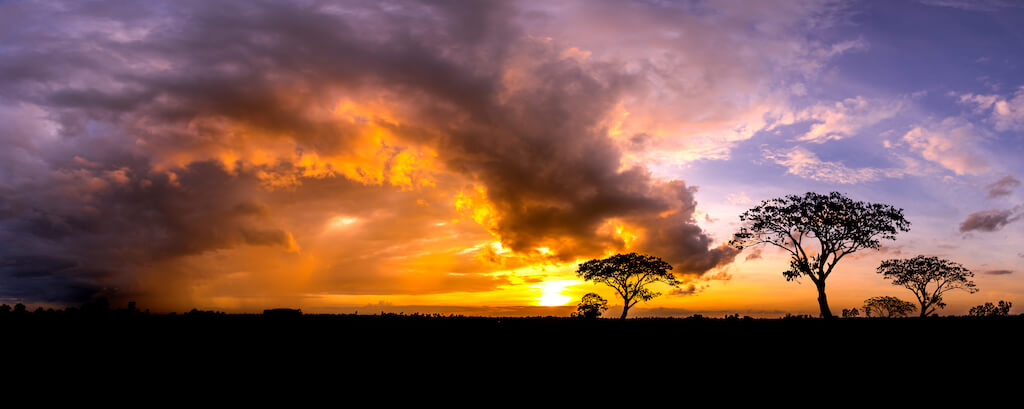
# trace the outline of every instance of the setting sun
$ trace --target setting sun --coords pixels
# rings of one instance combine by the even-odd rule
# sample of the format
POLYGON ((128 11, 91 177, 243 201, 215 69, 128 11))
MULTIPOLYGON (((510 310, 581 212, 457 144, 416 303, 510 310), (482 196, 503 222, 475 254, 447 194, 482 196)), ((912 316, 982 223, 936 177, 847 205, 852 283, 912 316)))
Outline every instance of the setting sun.
POLYGON ((542 293, 536 299, 538 305, 550 307, 564 305, 573 299, 571 296, 563 294, 567 287, 573 285, 580 283, 574 280, 552 280, 534 286, 534 289, 542 293))

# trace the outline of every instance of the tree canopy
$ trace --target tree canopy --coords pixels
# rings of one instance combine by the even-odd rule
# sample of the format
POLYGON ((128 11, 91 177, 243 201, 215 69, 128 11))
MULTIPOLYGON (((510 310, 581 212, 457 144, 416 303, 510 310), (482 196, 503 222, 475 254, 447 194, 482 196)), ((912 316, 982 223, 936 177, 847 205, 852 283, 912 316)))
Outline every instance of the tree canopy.
POLYGON ((582 297, 577 309, 575 316, 585 318, 597 318, 601 316, 603 312, 607 310, 607 300, 595 293, 591 292, 586 294, 582 297))
POLYGON ((905 219, 902 210, 889 205, 855 201, 836 191, 826 195, 810 192, 803 195, 793 195, 767 200, 740 215, 740 219, 744 224, 729 243, 739 249, 762 244, 767 244, 783 249, 791 256, 790 268, 782 274, 790 281, 806 276, 817 286, 819 309, 822 317, 832 317, 825 293, 825 282, 839 261, 847 255, 863 249, 879 249, 882 240, 895 240, 896 233, 909 231, 910 222, 905 219))
POLYGON ((920 255, 909 259, 897 259, 883 260, 876 272, 882 274, 885 279, 891 280, 893 285, 903 286, 912 292, 920 305, 920 317, 926 317, 945 307, 943 300, 943 294, 954 289, 961 289, 971 293, 978 292, 975 283, 970 279, 975 275, 960 264, 944 259, 920 255))
POLYGON ((672 286, 677 286, 681 283, 670 271, 672 266, 658 257, 635 253, 618 254, 602 259, 593 259, 580 264, 577 270, 577 275, 586 280, 607 285, 615 289, 622 298, 624 303, 621 318, 626 319, 629 308, 641 301, 647 301, 661 294, 648 288, 649 285, 659 282, 672 286))
POLYGON ((867 317, 875 316, 892 318, 899 317, 904 317, 916 310, 917 307, 912 303, 892 296, 880 296, 867 299, 864 303, 863 309, 867 317))
POLYGON ((972 307, 969 311, 969 316, 981 317, 1008 316, 1012 306, 1012 302, 1000 300, 997 306, 990 302, 986 302, 985 304, 972 307))

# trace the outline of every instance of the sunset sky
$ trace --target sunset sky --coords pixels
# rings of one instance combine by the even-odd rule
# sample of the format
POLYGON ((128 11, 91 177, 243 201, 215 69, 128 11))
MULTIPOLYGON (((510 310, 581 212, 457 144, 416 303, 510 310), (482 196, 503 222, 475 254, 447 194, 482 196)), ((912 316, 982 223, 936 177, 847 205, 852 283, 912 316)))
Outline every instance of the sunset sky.
POLYGON ((247 313, 280 306, 327 313, 417 312, 486 315, 568 315, 584 293, 595 291, 621 307, 613 290, 576 279, 576 265, 583 261, 630 250, 655 255, 672 264, 683 285, 631 310, 631 316, 745 315, 764 316, 818 312, 811 281, 786 282, 787 257, 780 249, 733 249, 725 244, 740 226, 739 214, 766 199, 807 192, 841 192, 854 199, 901 207, 912 228, 881 247, 844 258, 828 281, 829 302, 835 313, 882 294, 914 300, 909 290, 892 286, 874 272, 881 259, 933 255, 961 263, 974 272, 979 293, 950 292, 942 314, 964 314, 973 305, 1005 299, 1024 306, 1024 7, 1020 2, 993 0, 845 1, 189 1, 0 1, 0 302, 50 306, 77 305, 99 296, 161 312, 206 309, 247 313))

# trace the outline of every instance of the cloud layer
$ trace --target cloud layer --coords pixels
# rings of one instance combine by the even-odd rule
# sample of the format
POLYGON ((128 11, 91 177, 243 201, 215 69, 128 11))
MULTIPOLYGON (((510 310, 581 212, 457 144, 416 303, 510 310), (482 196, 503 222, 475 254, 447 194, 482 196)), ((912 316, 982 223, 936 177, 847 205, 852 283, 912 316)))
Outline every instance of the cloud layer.
MULTIPOLYGON (((399 3, 217 2, 182 1, 171 6, 96 2, 5 3, 0 18, 0 115, 4 120, 0 172, 0 234, 10 245, 0 251, 0 297, 76 302, 96 294, 149 299, 176 306, 212 297, 283 296, 290 294, 417 294, 489 291, 514 282, 507 271, 541 263, 555 266, 613 251, 639 250, 665 257, 682 276, 694 277, 731 262, 737 253, 704 231, 695 219, 697 186, 651 173, 644 158, 672 161, 690 154, 711 155, 769 125, 765 115, 777 110, 791 84, 765 83, 766 74, 786 71, 793 81, 815 75, 825 60, 857 46, 835 47, 785 33, 814 15, 827 25, 827 6, 798 3, 756 10, 726 5, 712 13, 697 6, 620 8, 614 3, 399 3), (568 21, 582 24, 576 34, 563 28, 568 21), (650 45, 642 50, 627 47, 638 41, 650 45)), ((819 131, 825 139, 853 131, 859 125, 818 113, 832 132, 819 131)), ((855 99, 843 107, 860 110, 855 99)))

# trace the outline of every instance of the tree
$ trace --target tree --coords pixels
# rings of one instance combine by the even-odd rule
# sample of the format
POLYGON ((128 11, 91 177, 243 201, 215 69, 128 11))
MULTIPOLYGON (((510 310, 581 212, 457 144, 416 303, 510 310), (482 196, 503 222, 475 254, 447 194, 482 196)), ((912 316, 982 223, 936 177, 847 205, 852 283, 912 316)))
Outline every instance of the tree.
POLYGON ((867 317, 871 317, 873 314, 879 317, 886 317, 890 318, 899 317, 904 317, 918 309, 913 303, 905 301, 895 297, 887 296, 879 296, 867 299, 864 303, 863 309, 867 317))
POLYGON ((920 255, 910 259, 896 259, 884 260, 877 269, 877 273, 882 274, 885 279, 891 280, 893 285, 903 286, 912 292, 920 305, 920 317, 926 317, 947 306, 943 301, 943 294, 951 290, 960 289, 973 293, 979 291, 971 279, 974 274, 959 264, 948 260, 920 255), (934 288, 930 287, 934 282, 934 288))
POLYGON ((618 254, 602 259, 593 259, 578 265, 577 275, 586 280, 607 285, 615 289, 622 298, 624 303, 621 318, 625 319, 630 308, 640 301, 647 301, 661 294, 650 290, 646 286, 659 282, 674 286, 681 284, 671 272, 672 266, 658 257, 634 253, 628 254, 618 254))
POLYGON ((578 308, 575 316, 579 317, 592 319, 600 317, 603 312, 607 310, 607 300, 595 293, 591 292, 584 295, 578 305, 578 308))
POLYGON ((895 240, 896 233, 909 231, 909 222, 904 218, 902 210, 888 205, 855 201, 837 192, 826 195, 809 192, 802 196, 792 195, 765 201, 740 215, 740 220, 745 223, 729 243, 739 249, 762 244, 769 244, 783 249, 791 256, 790 269, 783 273, 788 282, 807 276, 816 285, 821 318, 833 317, 828 305, 825 289, 826 280, 840 260, 847 255, 863 249, 879 249, 881 239, 895 240))
POLYGON ((995 316, 1007 316, 1012 305, 1012 302, 1000 300, 997 306, 990 302, 987 302, 983 305, 979 305, 971 308, 969 312, 970 316, 980 317, 995 316))
POLYGON ((845 318, 854 318, 859 316, 859 311, 856 307, 851 309, 843 309, 842 312, 842 317, 845 318))

